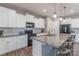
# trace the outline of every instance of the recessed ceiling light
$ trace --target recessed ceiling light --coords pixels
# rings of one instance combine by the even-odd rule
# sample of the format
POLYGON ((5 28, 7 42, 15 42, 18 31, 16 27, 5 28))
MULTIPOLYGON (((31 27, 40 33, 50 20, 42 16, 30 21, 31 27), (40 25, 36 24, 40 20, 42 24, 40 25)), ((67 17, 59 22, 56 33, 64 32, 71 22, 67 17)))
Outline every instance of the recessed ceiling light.
POLYGON ((74 13, 76 11, 72 10, 71 9, 70 13, 74 13))
POLYGON ((43 12, 47 12, 47 10, 45 9, 43 9, 43 12))

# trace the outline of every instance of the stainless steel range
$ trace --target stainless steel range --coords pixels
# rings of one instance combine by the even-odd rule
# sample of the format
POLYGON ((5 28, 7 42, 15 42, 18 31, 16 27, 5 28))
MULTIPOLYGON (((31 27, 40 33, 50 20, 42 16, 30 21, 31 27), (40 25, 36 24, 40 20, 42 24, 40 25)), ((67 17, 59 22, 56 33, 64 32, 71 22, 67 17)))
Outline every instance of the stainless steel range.
POLYGON ((28 36, 28 46, 32 46, 32 41, 31 37, 34 36, 35 36, 37 35, 33 33, 33 30, 25 30, 25 34, 29 35, 28 36))

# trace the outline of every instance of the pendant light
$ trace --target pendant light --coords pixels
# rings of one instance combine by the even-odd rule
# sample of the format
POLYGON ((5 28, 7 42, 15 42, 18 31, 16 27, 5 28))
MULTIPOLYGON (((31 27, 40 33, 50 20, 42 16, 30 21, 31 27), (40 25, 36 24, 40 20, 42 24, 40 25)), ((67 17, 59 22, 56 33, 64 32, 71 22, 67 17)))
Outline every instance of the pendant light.
POLYGON ((60 21, 64 20, 63 19, 60 15, 60 21))
POLYGON ((62 13, 61 10, 62 12, 61 6, 62 8, 62 4, 60 4, 60 18, 59 18, 61 22, 63 20, 62 15, 61 17, 62 13))
MULTIPOLYGON (((65 15, 65 11, 66 7, 64 5, 64 17, 65 15)), ((66 22, 65 17, 63 21, 64 22, 66 22)))
POLYGON ((56 18, 57 17, 56 12, 54 12, 53 17, 54 18, 56 18))
POLYGON ((57 17, 56 12, 56 2, 54 8, 55 10, 54 11, 53 18, 56 18, 57 17))

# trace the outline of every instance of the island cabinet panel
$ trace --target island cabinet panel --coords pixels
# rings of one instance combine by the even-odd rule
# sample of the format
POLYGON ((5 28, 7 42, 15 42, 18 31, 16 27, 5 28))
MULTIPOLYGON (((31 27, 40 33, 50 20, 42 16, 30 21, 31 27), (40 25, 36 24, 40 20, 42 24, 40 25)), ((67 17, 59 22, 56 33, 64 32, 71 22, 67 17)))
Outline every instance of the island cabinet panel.
POLYGON ((47 44, 41 42, 37 40, 33 40, 33 51, 32 49, 33 56, 55 56, 56 54, 57 49, 54 48, 54 47, 47 44))
POLYGON ((56 56, 56 52, 58 50, 53 47, 49 45, 43 45, 42 43, 42 56, 56 56))
POLYGON ((42 48, 41 50, 42 46, 41 42, 34 40, 33 39, 33 44, 32 55, 35 56, 41 56, 42 54, 42 48))

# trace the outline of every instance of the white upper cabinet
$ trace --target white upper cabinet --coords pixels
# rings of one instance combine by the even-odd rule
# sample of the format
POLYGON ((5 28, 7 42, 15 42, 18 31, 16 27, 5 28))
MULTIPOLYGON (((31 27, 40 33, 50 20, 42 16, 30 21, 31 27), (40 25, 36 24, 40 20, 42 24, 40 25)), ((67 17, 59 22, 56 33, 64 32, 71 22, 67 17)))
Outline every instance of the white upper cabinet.
POLYGON ((35 28, 45 28, 45 19, 41 18, 36 18, 34 19, 35 23, 35 28))
POLYGON ((61 21, 61 24, 71 24, 71 18, 66 18, 64 22, 64 20, 61 21))
POLYGON ((36 18, 35 16, 28 14, 24 15, 16 13, 16 11, 14 10, 3 7, 0 6, 0 27, 26 27, 26 22, 31 22, 35 24, 35 28, 45 28, 45 20, 42 18, 36 18))
POLYGON ((15 10, 10 9, 3 7, 0 6, 0 27, 25 27, 25 21, 26 23, 25 16, 26 15, 18 14, 17 14, 15 10))
POLYGON ((79 18, 75 18, 71 20, 71 28, 79 28, 79 18))
POLYGON ((8 20, 9 24, 8 27, 16 27, 17 22, 16 21, 16 11, 14 10, 9 9, 9 22, 8 20))
POLYGON ((8 23, 9 17, 9 9, 5 8, 0 6, 0 27, 7 27, 9 22, 8 23))
POLYGON ((37 18, 32 15, 26 14, 26 22, 31 22, 35 24, 35 28, 45 28, 45 19, 41 18, 37 18))
POLYGON ((41 18, 39 18, 39 19, 40 24, 39 22, 40 26, 39 28, 45 28, 45 19, 41 18))
POLYGON ((26 27, 26 20, 25 15, 20 14, 16 13, 16 15, 17 27, 26 27))
POLYGON ((15 27, 16 23, 16 16, 15 18, 16 11, 3 7, 0 6, 0 27, 15 27))
POLYGON ((64 23, 64 21, 61 22, 61 24, 71 24, 71 28, 79 28, 79 18, 66 18, 64 23))
POLYGON ((34 22, 34 16, 32 15, 26 14, 26 22, 34 22))

